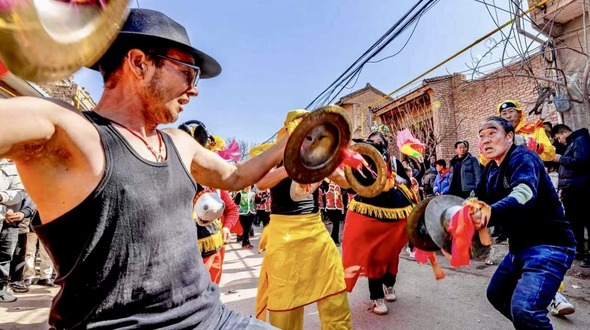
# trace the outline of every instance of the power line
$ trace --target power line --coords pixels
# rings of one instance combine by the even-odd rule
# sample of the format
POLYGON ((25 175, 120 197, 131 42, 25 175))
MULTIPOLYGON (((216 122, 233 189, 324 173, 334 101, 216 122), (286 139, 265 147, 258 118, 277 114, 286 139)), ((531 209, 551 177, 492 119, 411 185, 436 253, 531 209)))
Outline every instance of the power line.
MULTIPOLYGON (((383 45, 369 58, 366 61, 363 65, 379 53, 392 41, 400 35, 416 21, 415 27, 416 27, 421 17, 425 13, 433 6, 438 2, 438 0, 427 3, 424 7, 421 8, 419 12, 415 15, 408 21, 394 34, 389 38, 387 42, 383 45)), ((340 89, 328 103, 332 103, 340 94, 346 85, 352 80, 352 75, 348 80, 346 84, 340 89)), ((393 55, 388 57, 392 57, 400 53, 405 47, 408 43, 410 39, 408 39, 400 51, 393 55)), ((357 73, 357 80, 363 66, 360 66, 357 73)))
MULTIPOLYGON (((383 35, 351 65, 333 82, 314 99, 306 108, 310 108, 321 99, 328 99, 342 83, 346 82, 348 83, 359 73, 360 69, 364 65, 375 56, 407 27, 406 23, 401 31, 395 32, 398 27, 403 24, 408 17, 411 17, 410 21, 412 21, 434 3, 438 2, 438 0, 428 0, 417 12, 410 16, 425 0, 420 0, 413 5, 404 15, 389 28, 387 32, 383 35)), ((342 87, 345 88, 346 84, 342 87)))

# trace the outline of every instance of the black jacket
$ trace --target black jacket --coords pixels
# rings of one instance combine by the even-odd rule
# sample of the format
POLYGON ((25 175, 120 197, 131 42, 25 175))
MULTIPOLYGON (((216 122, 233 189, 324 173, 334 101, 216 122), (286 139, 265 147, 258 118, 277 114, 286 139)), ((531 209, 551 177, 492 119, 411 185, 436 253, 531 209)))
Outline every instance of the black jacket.
POLYGON ((590 189, 590 135, 588 129, 584 128, 572 132, 566 139, 567 149, 560 159, 560 166, 558 172, 558 188, 563 189, 590 189))
POLYGON ((455 173, 455 165, 459 160, 458 156, 453 157, 450 162, 450 185, 451 189, 450 194, 459 194, 462 192, 469 192, 474 191, 479 183, 481 176, 481 166, 478 160, 468 152, 461 161, 460 173, 455 173), (453 180, 457 180, 457 176, 459 176, 461 185, 461 191, 453 191, 453 180))

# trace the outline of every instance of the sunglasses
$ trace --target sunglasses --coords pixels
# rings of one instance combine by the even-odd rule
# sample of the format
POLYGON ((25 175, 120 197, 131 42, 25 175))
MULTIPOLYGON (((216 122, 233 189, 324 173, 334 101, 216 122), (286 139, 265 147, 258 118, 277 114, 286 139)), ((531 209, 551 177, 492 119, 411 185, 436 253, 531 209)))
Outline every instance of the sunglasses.
POLYGON ((180 65, 188 67, 192 69, 192 71, 183 71, 186 77, 188 84, 196 87, 199 81, 201 73, 201 70, 199 66, 185 62, 179 60, 168 56, 159 54, 156 54, 153 56, 158 57, 167 60, 180 65))

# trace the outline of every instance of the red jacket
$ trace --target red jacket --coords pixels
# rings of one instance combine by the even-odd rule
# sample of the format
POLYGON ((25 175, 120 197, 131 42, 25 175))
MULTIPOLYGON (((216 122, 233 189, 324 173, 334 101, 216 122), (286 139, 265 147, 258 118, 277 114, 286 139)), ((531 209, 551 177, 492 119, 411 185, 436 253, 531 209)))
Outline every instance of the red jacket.
POLYGON ((235 225, 239 218, 239 209, 227 191, 221 190, 220 192, 220 196, 224 203, 225 203, 225 207, 224 212, 221 219, 223 226, 230 229, 235 225))

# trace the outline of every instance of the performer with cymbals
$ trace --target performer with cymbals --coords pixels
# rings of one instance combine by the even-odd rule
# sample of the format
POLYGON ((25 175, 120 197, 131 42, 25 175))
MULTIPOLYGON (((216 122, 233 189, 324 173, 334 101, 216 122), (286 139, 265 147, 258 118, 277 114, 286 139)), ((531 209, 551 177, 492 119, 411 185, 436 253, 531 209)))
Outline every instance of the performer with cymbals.
MULTIPOLYGON (((256 184, 257 188, 261 190, 270 189, 271 197, 271 223, 264 229, 258 250, 265 252, 260 276, 256 301, 256 316, 264 321, 268 310, 270 323, 282 329, 303 330, 304 306, 313 303, 317 303, 319 315, 323 329, 352 329, 351 318, 342 265, 339 252, 324 225, 319 212, 318 189, 320 182, 307 185, 298 183, 289 178, 282 163, 256 184)), ((292 131, 309 112, 302 110, 292 110, 287 116, 285 127, 292 131)))
POLYGON ((388 314, 388 309, 384 301, 391 302, 396 301, 394 286, 397 278, 400 252, 408 241, 408 237, 406 233, 406 219, 419 199, 410 188, 411 182, 401 162, 388 152, 390 138, 380 131, 372 131, 365 142, 371 144, 380 152, 387 169, 387 184, 381 193, 374 197, 364 197, 359 194, 350 202, 345 222, 342 246, 342 257, 345 270, 347 290, 351 293, 360 275, 368 276, 370 297, 373 302, 372 312, 381 315, 388 314))
POLYGON ((193 199, 197 192, 196 181, 208 187, 234 191, 257 182, 281 160, 287 139, 282 139, 259 156, 234 165, 228 163, 218 155, 206 149, 184 132, 174 128, 158 129, 159 124, 173 123, 191 98, 197 96, 199 78, 213 78, 221 72, 221 67, 213 58, 192 46, 184 27, 164 14, 153 10, 132 8, 115 42, 95 66, 103 76, 105 89, 95 109, 90 112, 80 112, 69 104, 55 100, 25 97, 0 100, 0 122, 7 123, 0 131, 0 158, 9 158, 15 161, 25 187, 38 208, 34 229, 54 261, 57 272, 55 283, 61 287, 53 301, 49 316, 49 327, 57 329, 84 328, 154 328, 218 329, 222 328, 267 329, 272 327, 250 317, 233 312, 221 303, 218 287, 211 282, 210 276, 201 259, 193 218, 193 199))
POLYGON ((489 219, 478 212, 474 214, 473 223, 478 228, 501 223, 509 240, 509 252, 499 265, 490 282, 487 291, 487 298, 495 308, 513 323, 516 329, 552 329, 551 323, 547 315, 549 306, 574 258, 576 244, 569 222, 565 219, 562 205, 541 160, 535 152, 522 145, 517 146, 514 141, 515 135, 514 127, 506 119, 499 117, 489 117, 480 126, 478 143, 486 158, 490 160, 483 171, 481 180, 476 189, 477 198, 491 206, 491 214, 489 219))

